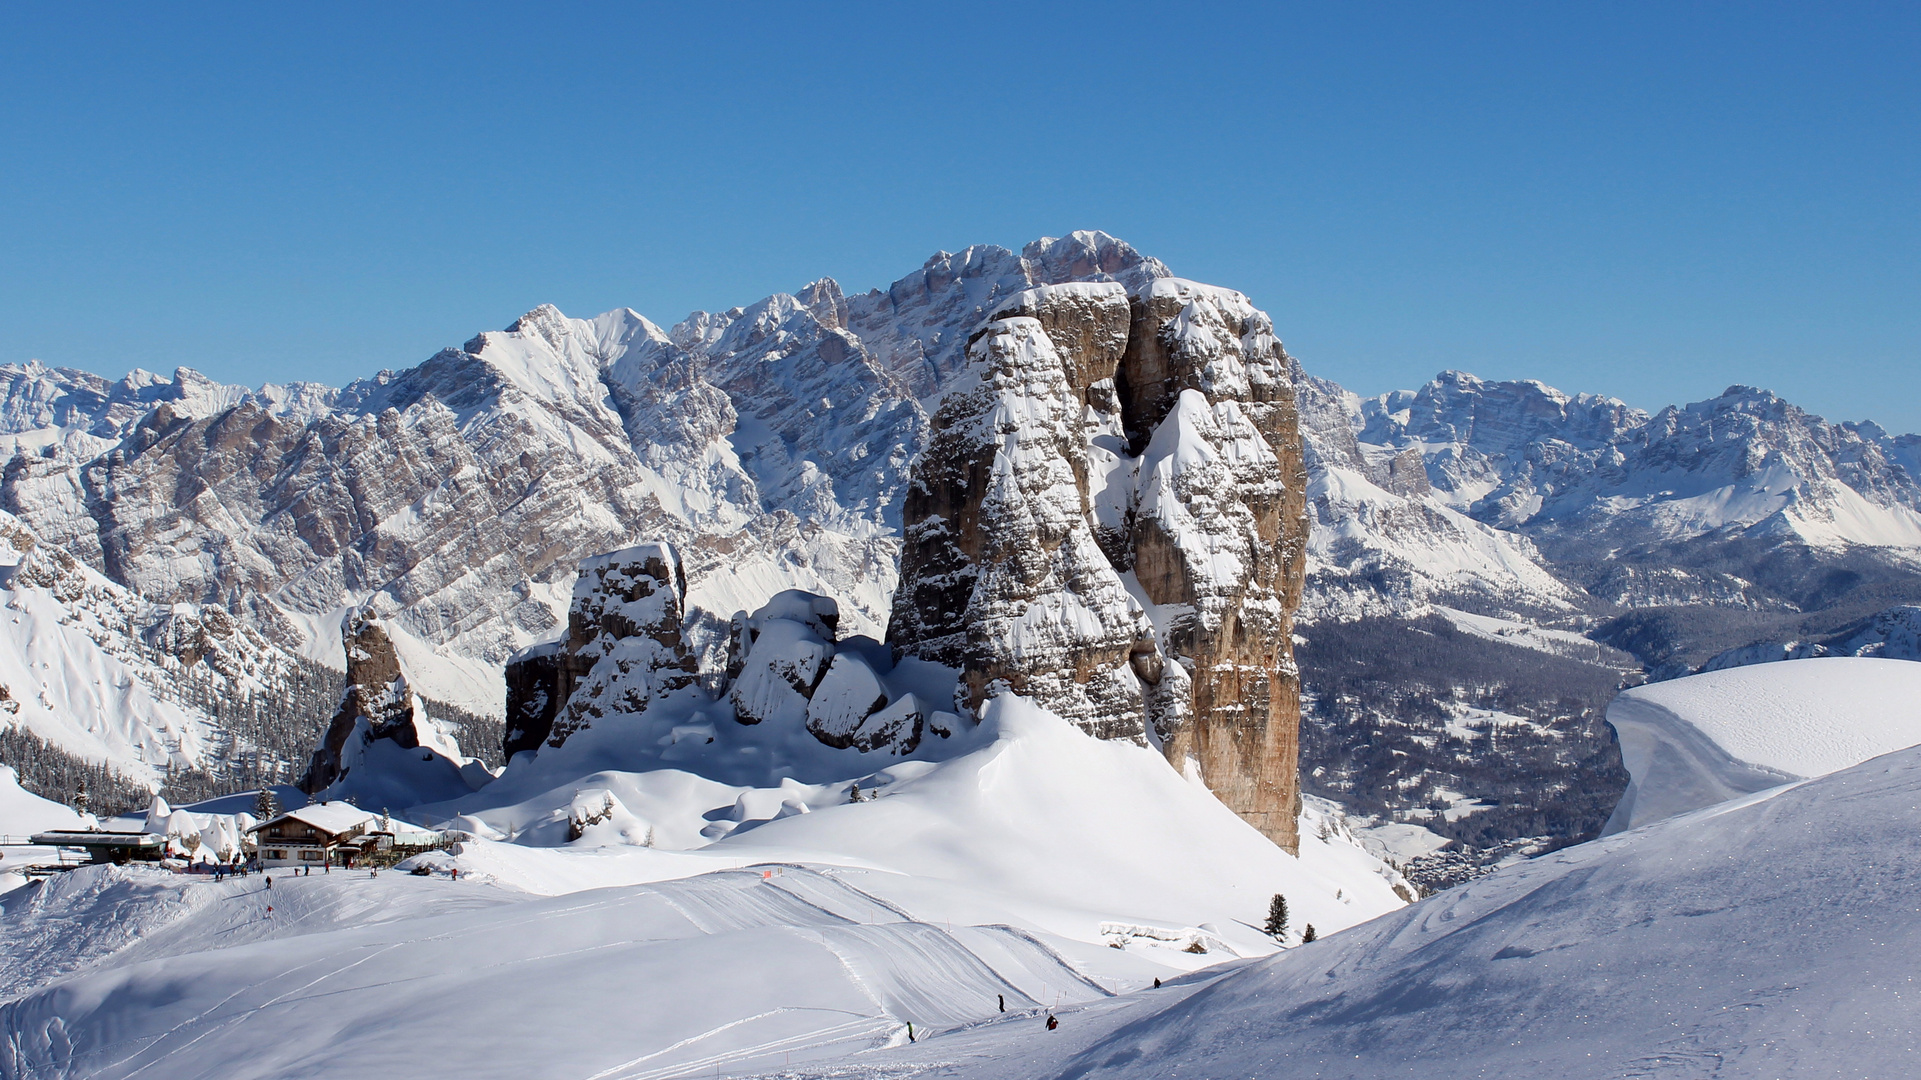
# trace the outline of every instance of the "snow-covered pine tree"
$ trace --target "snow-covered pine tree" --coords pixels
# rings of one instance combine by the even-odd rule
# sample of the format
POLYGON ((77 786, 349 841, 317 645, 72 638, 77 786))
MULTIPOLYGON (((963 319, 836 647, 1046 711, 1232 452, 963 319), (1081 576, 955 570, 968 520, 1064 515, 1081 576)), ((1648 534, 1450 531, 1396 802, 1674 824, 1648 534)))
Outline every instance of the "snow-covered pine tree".
POLYGON ((1313 924, 1307 924, 1302 934, 1302 942, 1303 944, 1315 941, 1318 936, 1313 924))
POLYGON ((279 800, 271 789, 263 787, 259 792, 255 801, 254 816, 259 820, 264 822, 280 816, 281 811, 279 800))
POLYGON ((863 801, 863 796, 857 781, 851 785, 849 800, 850 803, 857 803, 863 801))
POLYGON ((1288 906, 1283 894, 1276 893, 1272 898, 1267 919, 1264 928, 1264 932, 1278 940, 1286 934, 1288 922, 1288 906))

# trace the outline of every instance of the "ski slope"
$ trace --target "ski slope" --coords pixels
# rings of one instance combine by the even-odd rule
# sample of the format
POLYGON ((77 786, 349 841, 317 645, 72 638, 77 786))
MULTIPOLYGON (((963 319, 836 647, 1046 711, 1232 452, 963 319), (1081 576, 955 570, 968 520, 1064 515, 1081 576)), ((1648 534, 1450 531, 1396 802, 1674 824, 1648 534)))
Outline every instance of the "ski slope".
POLYGON ((1630 689, 1611 702, 1606 717, 1620 736, 1623 759, 1633 779, 1606 830, 1610 834, 1790 781, 1827 774, 1898 749, 1921 744, 1921 664, 1876 658, 1830 657, 1730 668, 1630 689))
POLYGON ((475 839, 414 861, 434 873, 360 872, 215 882, 136 868, 89 868, 0 899, 0 1001, 0 1080, 28 1077, 602 1077, 743 1075, 848 1059, 897 1043, 999 1019, 1118 996, 1276 951, 1259 927, 1272 893, 1286 893, 1300 920, 1331 931, 1402 907, 1394 876, 1324 812, 1304 822, 1301 857, 1285 854, 1148 749, 1094 739, 1023 698, 999 697, 988 707, 969 751, 944 762, 906 761, 861 780, 872 798, 848 802, 849 783, 737 788, 674 771, 596 775, 509 806, 469 809, 475 839), (566 841, 568 814, 609 806, 620 808, 566 841), (724 825, 710 843, 693 825, 724 825))
POLYGON ((1382 1077, 1495 1080, 1655 1078, 1900 1077, 1912 1075, 1921 1033, 1913 959, 1921 938, 1921 748, 1902 750, 1813 781, 1765 792, 1519 864, 1333 937, 1224 973, 1203 973, 1164 988, 1064 1007, 1055 1033, 1025 1016, 938 1036, 919 1045, 774 1074, 789 1080, 934 1075, 955 1080, 1247 1080, 1375 1080, 1382 1077))

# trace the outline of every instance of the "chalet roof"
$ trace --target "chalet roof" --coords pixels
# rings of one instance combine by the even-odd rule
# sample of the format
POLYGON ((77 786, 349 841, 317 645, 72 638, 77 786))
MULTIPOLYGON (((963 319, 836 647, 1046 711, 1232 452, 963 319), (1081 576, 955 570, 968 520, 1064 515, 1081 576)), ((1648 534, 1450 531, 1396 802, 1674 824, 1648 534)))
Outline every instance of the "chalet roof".
POLYGON ((110 832, 95 830, 54 830, 35 834, 30 839, 35 843, 50 846, 81 847, 130 847, 139 848, 163 846, 169 839, 163 835, 135 832, 110 832))
POLYGON ((378 815, 361 809, 344 800, 309 806, 285 812, 278 817, 257 825, 250 831, 257 832, 282 821, 294 820, 331 834, 340 834, 377 819, 378 815))

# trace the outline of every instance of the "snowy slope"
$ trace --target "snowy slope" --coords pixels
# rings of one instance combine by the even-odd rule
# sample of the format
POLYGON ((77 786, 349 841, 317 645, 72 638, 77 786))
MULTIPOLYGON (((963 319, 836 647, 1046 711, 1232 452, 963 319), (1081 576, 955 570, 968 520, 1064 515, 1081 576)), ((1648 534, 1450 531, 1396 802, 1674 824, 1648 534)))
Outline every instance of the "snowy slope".
POLYGON ((9 515, 0 514, 0 723, 19 726, 85 760, 105 763, 137 781, 156 783, 169 766, 200 767, 223 741, 210 712, 181 698, 180 687, 189 673, 220 694, 242 701, 288 675, 289 656, 218 609, 204 610, 195 604, 156 606, 80 563, 65 551, 42 541, 9 515))
POLYGON ((38 831, 78 827, 81 817, 69 807, 34 795, 19 786, 15 772, 10 766, 0 765, 0 835, 15 837, 26 836, 38 831))
MULTIPOLYGON (((1182 986, 1067 1011, 1060 1030, 1043 1039, 1028 1022, 992 1026, 866 1060, 873 1075, 909 1075, 943 1061, 940 1076, 995 1078, 1369 1078, 1392 1076, 1534 1080, 1541 1077, 1890 1077, 1910 1075, 1921 1016, 1914 1007, 1912 957, 1921 944, 1921 915, 1913 898, 1921 877, 1916 806, 1921 800, 1921 751, 1909 749, 1794 788, 1705 811, 1512 867, 1356 929, 1194 987, 1182 986)), ((849 1075, 807 1068, 797 1078, 849 1075)))
POLYGON ((159 618, 144 601, 39 540, 8 515, 0 515, 0 690, 4 690, 0 723, 16 724, 88 761, 102 761, 121 772, 152 783, 168 766, 200 764, 213 733, 206 715, 160 696, 168 677, 143 649, 138 633, 159 618))
POLYGON ((1817 658, 1715 671, 1624 691, 1608 708, 1608 719, 1620 735, 1623 758, 1634 779, 1609 825, 1609 833, 1635 827, 1789 781, 1830 773, 1899 749, 1921 744, 1921 664, 1870 658, 1817 658))
MULTIPOLYGON (((1910 958, 1921 945, 1921 853, 1914 808, 1921 799, 1921 750, 1908 749, 1828 776, 1526 862, 1280 956, 1143 986, 1160 965, 1123 969, 1137 949, 1078 951, 1058 937, 916 920, 874 891, 879 872, 776 865, 528 901, 488 883, 360 875, 277 881, 270 897, 255 881, 197 886, 193 914, 156 914, 165 925, 144 944, 0 1007, 0 1076, 299 1076, 646 1077, 693 1076, 1046 1078, 1533 1077, 1904 1076, 1917 1031, 1910 958), (1062 1017, 1059 1031, 1045 1032, 1042 1007, 1062 1017), (921 1041, 905 1045, 907 1018, 921 1041)), ((47 965, 46 939, 6 936, 3 954, 47 965)), ((61 916, 49 904, 0 928, 43 927, 61 916)))
MULTIPOLYGON (((942 763, 903 762, 898 778, 870 777, 871 802, 789 784, 762 820, 737 822, 722 842, 678 852, 592 832, 571 845, 534 825, 515 843, 475 840, 422 863, 465 868, 461 878, 342 874, 210 884, 133 870, 80 870, 51 888, 17 891, 0 919, 0 964, 40 973, 35 988, 0 1009, 0 1076, 285 1077, 663 1077, 764 1072, 903 1042, 909 1021, 921 1037, 1007 1015, 1108 998, 1218 962, 1274 951, 1257 927, 1275 890, 1323 929, 1348 925, 1401 906, 1382 870, 1332 823, 1307 822, 1299 860, 1282 852, 1143 747, 1097 741, 1019 698, 999 698, 983 723, 986 744, 942 763)), ((628 810, 653 817, 660 841, 692 842, 678 818, 766 800, 683 774, 594 778, 628 810)))

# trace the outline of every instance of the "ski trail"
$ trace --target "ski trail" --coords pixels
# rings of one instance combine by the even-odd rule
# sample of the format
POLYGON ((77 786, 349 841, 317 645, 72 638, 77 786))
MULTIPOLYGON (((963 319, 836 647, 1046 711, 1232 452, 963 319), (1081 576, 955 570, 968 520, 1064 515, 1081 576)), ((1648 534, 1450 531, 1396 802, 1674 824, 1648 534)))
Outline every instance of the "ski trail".
POLYGON ((857 1017, 831 1026, 699 1058, 686 1059, 657 1069, 637 1073, 628 1071, 641 1064, 756 1022, 787 1014, 826 1011, 806 1008, 782 1007, 732 1021, 683 1039, 660 1049, 594 1074, 584 1080, 655 1080, 777 1052, 826 1046, 869 1031, 890 1029, 895 1025, 881 1017, 857 1017))

